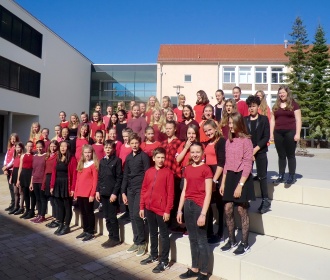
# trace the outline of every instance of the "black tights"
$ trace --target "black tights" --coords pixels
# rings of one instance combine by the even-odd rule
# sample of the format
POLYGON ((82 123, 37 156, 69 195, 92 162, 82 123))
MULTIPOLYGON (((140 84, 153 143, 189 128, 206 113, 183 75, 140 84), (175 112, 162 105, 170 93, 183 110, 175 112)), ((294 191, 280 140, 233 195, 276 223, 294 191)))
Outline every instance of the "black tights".
MULTIPOLYGON (((241 218, 242 230, 242 242, 246 244, 248 243, 249 229, 249 221, 248 208, 248 204, 246 203, 239 203, 241 204, 237 204, 238 208, 238 212, 241 218)), ((228 230, 229 240, 233 243, 235 243, 236 239, 235 238, 235 232, 234 211, 234 203, 232 202, 226 202, 225 205, 225 217, 228 230)))

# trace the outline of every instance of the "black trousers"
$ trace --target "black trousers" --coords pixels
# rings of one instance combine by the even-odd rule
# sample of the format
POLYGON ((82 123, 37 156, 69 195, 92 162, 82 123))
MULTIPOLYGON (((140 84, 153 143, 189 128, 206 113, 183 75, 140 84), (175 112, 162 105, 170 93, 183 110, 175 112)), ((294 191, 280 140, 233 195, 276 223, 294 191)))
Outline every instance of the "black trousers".
POLYGON ((138 189, 132 188, 128 188, 127 190, 128 204, 130 216, 133 232, 134 237, 133 240, 134 244, 138 245, 142 245, 145 244, 144 220, 139 216, 140 204, 140 193, 141 189, 139 187, 138 189))
POLYGON ((95 224, 94 205, 94 200, 93 202, 89 202, 89 197, 77 197, 77 200, 82 217, 83 227, 84 232, 86 232, 90 234, 94 234, 95 230, 95 224))
POLYGON ((8 174, 7 172, 7 180, 9 188, 11 199, 11 203, 9 204, 13 205, 15 204, 15 200, 14 185, 10 183, 9 182, 11 175, 12 171, 11 170, 7 170, 8 174))
POLYGON ((40 183, 33 183, 33 189, 36 199, 36 203, 38 214, 38 215, 43 216, 45 216, 47 207, 47 199, 43 190, 41 190, 42 184, 40 183))
POLYGON ((278 160, 279 169, 279 173, 285 173, 286 165, 288 160, 289 173, 291 174, 295 174, 296 170, 296 160, 295 153, 296 145, 296 141, 294 141, 294 135, 296 134, 296 130, 275 130, 274 133, 274 137, 275 145, 278 155, 279 159, 278 160))
POLYGON ((169 236, 168 223, 163 220, 163 216, 161 216, 157 214, 152 211, 146 209, 145 211, 145 215, 147 219, 148 223, 150 238, 150 245, 151 253, 150 251, 151 256, 156 257, 158 256, 158 228, 161 242, 162 252, 161 250, 160 261, 163 262, 168 262, 169 257, 170 245, 170 240, 169 236))
POLYGON ((58 220, 60 223, 64 223, 69 226, 71 222, 72 216, 72 201, 73 201, 71 197, 64 198, 58 197, 54 198, 56 199, 58 208, 58 220))
POLYGON ((119 204, 118 201, 118 196, 116 201, 112 203, 110 201, 110 196, 105 196, 101 195, 101 201, 103 209, 103 212, 104 218, 106 222, 106 226, 109 234, 109 239, 115 240, 116 241, 120 241, 119 232, 119 226, 117 216, 117 209, 119 204))
POLYGON ((36 204, 36 198, 34 192, 29 190, 29 187, 22 187, 22 189, 24 196, 24 201, 26 209, 26 211, 30 211, 30 210, 34 211, 36 204))
POLYGON ((268 162, 267 153, 260 153, 262 154, 257 153, 255 156, 255 160, 257 172, 257 176, 259 180, 260 183, 261 195, 263 199, 266 198, 268 199, 268 195, 267 176, 267 172, 268 162))
MULTIPOLYGON (((201 213, 202 208, 193 201, 191 200, 186 200, 184 204, 184 213, 186 225, 189 235, 190 246, 192 262, 192 268, 200 268, 200 271, 204 273, 208 273, 208 266, 210 254, 210 251, 207 239, 207 226, 200 227, 197 225, 197 221, 201 213)), ((206 219, 207 222, 207 216, 206 219)))
POLYGON ((217 234, 221 237, 223 236, 223 222, 224 208, 224 204, 218 188, 216 188, 216 190, 212 193, 211 202, 208 211, 207 230, 207 236, 209 237, 213 235, 213 217, 214 219, 213 210, 211 204, 215 203, 218 211, 218 218, 219 216, 218 225, 218 230, 217 234))

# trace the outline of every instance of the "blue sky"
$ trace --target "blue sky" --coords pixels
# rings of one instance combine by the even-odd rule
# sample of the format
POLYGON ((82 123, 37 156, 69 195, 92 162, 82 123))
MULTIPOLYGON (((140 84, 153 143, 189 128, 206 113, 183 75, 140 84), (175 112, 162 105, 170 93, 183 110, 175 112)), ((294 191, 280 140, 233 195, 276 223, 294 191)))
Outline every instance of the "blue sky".
POLYGON ((326 0, 303 1, 299 0, 279 0, 275 1, 261 0, 244 1, 240 0, 188 0, 90 0, 17 0, 15 1, 95 63, 156 63, 160 44, 282 44, 285 38, 289 39, 293 22, 297 16, 301 17, 307 30, 311 43, 318 25, 323 25, 329 43, 330 33, 330 1, 326 0))

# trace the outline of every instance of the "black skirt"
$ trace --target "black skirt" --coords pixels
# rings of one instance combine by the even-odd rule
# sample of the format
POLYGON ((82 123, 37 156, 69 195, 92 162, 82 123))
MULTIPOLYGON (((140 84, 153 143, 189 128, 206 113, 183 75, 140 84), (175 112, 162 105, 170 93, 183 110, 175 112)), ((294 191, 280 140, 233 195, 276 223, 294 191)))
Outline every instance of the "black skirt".
POLYGON ((12 173, 12 179, 11 183, 15 186, 16 186, 18 177, 18 172, 19 168, 15 167, 14 166, 12 173))
POLYGON ((20 186, 23 188, 29 188, 29 187, 31 183, 32 169, 30 169, 22 168, 20 175, 19 182, 20 180, 20 186))
POLYGON ((59 177, 57 178, 56 179, 54 189, 54 196, 58 198, 67 198, 69 197, 68 184, 68 178, 59 177))
POLYGON ((51 174, 52 175, 51 173, 47 173, 46 175, 45 190, 45 195, 47 196, 51 196, 50 189, 51 174))
POLYGON ((238 172, 228 171, 226 177, 224 193, 223 197, 223 201, 230 202, 240 203, 244 203, 249 201, 251 200, 255 200, 254 185, 253 179, 251 173, 249 176, 244 185, 242 189, 242 192, 240 198, 234 198, 234 193, 236 188, 240 181, 242 173, 242 171, 238 172))

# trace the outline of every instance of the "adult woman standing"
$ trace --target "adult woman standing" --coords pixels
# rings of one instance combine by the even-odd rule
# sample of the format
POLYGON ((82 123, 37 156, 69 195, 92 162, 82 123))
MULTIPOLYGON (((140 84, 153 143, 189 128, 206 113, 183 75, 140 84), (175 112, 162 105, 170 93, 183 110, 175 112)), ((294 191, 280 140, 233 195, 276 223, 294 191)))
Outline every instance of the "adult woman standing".
POLYGON ((277 99, 272 109, 272 113, 270 125, 270 141, 274 140, 279 159, 278 163, 279 165, 279 176, 275 181, 275 183, 281 183, 285 181, 284 176, 287 162, 288 160, 289 173, 289 177, 286 181, 286 184, 294 184, 296 181, 295 175, 296 169, 296 161, 295 154, 296 144, 300 139, 300 135, 302 123, 301 118, 301 111, 299 105, 294 100, 291 92, 288 86, 281 86, 278 91, 277 99))
POLYGON ((221 251, 226 252, 238 246, 238 247, 234 252, 235 255, 243 255, 248 252, 250 248, 248 244, 249 226, 249 214, 248 216, 249 200, 255 200, 253 180, 251 174, 252 167, 253 145, 249 135, 248 134, 242 115, 237 112, 231 114, 229 118, 229 129, 228 139, 226 142, 226 157, 222 181, 220 189, 220 193, 223 197, 223 200, 225 204, 224 209, 229 238, 228 242, 221 248, 221 251), (234 205, 238 207, 238 212, 241 218, 242 230, 242 240, 238 245, 235 236, 234 205))
POLYGON ((218 123, 221 120, 224 107, 225 102, 225 98, 224 93, 221 89, 218 89, 215 93, 216 98, 217 102, 218 103, 214 106, 215 114, 215 119, 218 123))
POLYGON ((270 121, 271 117, 271 111, 269 107, 265 98, 265 94, 264 91, 260 90, 258 90, 255 95, 256 96, 260 99, 260 105, 258 111, 259 114, 262 115, 267 116, 269 121, 270 121))
POLYGON ((195 119, 199 124, 202 120, 202 117, 204 108, 208 103, 209 105, 209 100, 207 96, 207 95, 204 90, 200 90, 195 94, 197 95, 197 99, 196 104, 194 107, 194 111, 195 119))

